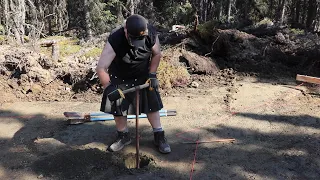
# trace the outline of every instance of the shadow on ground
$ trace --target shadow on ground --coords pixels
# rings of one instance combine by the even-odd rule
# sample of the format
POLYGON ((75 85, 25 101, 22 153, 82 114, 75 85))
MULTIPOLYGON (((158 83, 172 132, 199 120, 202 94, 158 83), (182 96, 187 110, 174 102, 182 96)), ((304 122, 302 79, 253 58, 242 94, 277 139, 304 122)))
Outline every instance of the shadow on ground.
MULTIPOLYGON (((189 179, 192 161, 196 147, 196 144, 182 144, 182 139, 176 138, 175 133, 184 131, 180 129, 170 129, 167 133, 167 137, 172 140, 171 144, 173 151, 170 155, 160 155, 151 145, 152 136, 148 137, 146 132, 142 133, 146 138, 141 140, 141 146, 151 147, 150 153, 161 158, 171 165, 166 168, 158 166, 159 162, 154 166, 139 170, 129 170, 124 167, 123 158, 125 154, 121 153, 108 153, 98 148, 85 148, 81 146, 93 142, 106 144, 113 139, 106 139, 106 135, 114 134, 114 125, 110 123, 91 123, 74 126, 69 126, 61 119, 48 119, 43 114, 38 114, 31 117, 24 117, 23 115, 7 111, 0 111, 1 124, 19 123, 23 126, 11 137, 0 137, 1 150, 0 155, 0 166, 4 174, 1 178, 15 177, 19 179, 19 173, 27 172, 43 179, 189 179), (175 163, 185 164, 185 171, 173 168, 175 163), (37 140, 48 139, 41 144, 37 140)), ((213 128, 205 128, 201 129, 221 138, 236 138, 236 143, 225 143, 199 144, 197 148, 196 161, 192 178, 197 179, 249 179, 253 178, 264 179, 320 179, 319 169, 320 163, 320 139, 319 134, 296 134, 292 132, 287 134, 275 133, 265 133, 252 130, 230 127, 221 125, 213 128)), ((237 115, 261 121, 268 121, 285 123, 297 126, 319 129, 320 118, 309 116, 281 116, 238 113, 237 115)), ((195 136, 198 134, 190 132, 185 135, 195 136)), ((150 127, 142 126, 142 130, 150 127)))

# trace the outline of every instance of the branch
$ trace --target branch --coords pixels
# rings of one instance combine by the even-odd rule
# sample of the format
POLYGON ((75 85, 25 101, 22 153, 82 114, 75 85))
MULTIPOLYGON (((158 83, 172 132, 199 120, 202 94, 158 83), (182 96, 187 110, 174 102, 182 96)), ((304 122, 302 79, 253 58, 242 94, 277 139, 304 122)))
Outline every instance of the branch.
POLYGON ((216 43, 220 36, 220 33, 219 35, 216 39, 212 44, 211 48, 211 52, 210 52, 204 55, 206 56, 212 53, 213 51, 213 47, 215 43, 216 43))
POLYGON ((218 140, 204 141, 197 141, 199 140, 192 142, 181 142, 184 144, 193 144, 208 143, 223 142, 232 142, 236 140, 234 139, 216 139, 218 140))
MULTIPOLYGON (((24 25, 28 27, 31 27, 35 30, 40 34, 45 37, 48 37, 46 35, 42 33, 42 30, 37 29, 34 25, 26 23, 24 25)), ((41 27, 41 29, 42 29, 42 28, 41 27)))

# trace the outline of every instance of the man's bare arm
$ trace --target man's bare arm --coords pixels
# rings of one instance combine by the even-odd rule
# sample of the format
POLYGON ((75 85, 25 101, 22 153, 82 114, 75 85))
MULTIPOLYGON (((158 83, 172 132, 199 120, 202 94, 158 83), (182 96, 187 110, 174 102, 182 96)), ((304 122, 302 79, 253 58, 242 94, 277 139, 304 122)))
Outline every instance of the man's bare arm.
POLYGON ((113 49, 109 42, 107 42, 103 50, 99 59, 98 64, 96 70, 97 73, 101 83, 105 89, 109 84, 110 82, 110 78, 108 72, 107 74, 107 70, 109 67, 114 58, 115 58, 116 54, 113 49))
POLYGON ((159 65, 161 57, 162 57, 158 36, 157 35, 155 44, 152 48, 152 57, 151 61, 150 68, 149 72, 152 73, 158 72, 157 71, 157 69, 159 65))

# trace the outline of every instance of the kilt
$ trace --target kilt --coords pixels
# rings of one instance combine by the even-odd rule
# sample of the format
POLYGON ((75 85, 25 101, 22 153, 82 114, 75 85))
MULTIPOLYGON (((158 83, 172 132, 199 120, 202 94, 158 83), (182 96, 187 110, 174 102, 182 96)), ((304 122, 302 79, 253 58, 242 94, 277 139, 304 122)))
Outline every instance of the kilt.
MULTIPOLYGON (((107 92, 104 92, 103 95, 100 108, 100 111, 107 113, 114 114, 112 115, 117 116, 136 115, 136 92, 133 92, 125 94, 125 99, 121 98, 115 101, 110 101, 107 96, 107 92)), ((139 90, 139 114, 144 113, 146 114, 150 112, 155 112, 161 110, 163 107, 162 101, 159 92, 154 89, 150 91, 149 88, 139 90)), ((133 79, 122 79, 114 75, 110 74, 111 83, 115 85, 122 90, 126 90, 135 86, 143 84, 147 81, 148 77, 144 77, 133 79)))

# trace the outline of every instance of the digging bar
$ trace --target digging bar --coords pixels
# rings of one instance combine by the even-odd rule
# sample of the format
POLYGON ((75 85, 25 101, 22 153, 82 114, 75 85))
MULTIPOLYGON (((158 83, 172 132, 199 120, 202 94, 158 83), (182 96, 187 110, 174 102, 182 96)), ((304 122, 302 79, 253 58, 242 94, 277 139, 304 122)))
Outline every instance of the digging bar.
POLYGON ((140 94, 139 96, 140 89, 136 89, 136 168, 138 169, 140 168, 139 157, 139 102, 140 94))

